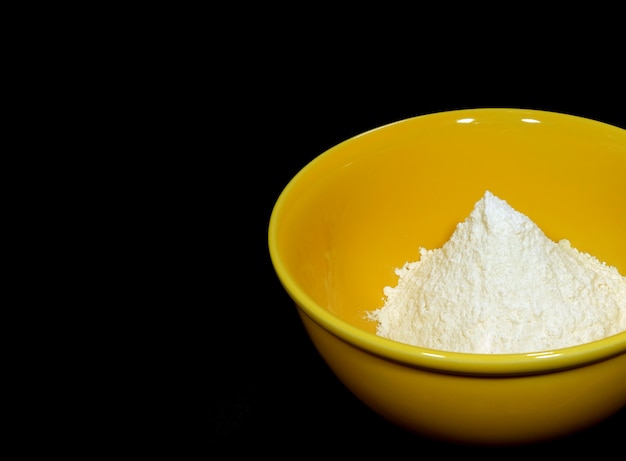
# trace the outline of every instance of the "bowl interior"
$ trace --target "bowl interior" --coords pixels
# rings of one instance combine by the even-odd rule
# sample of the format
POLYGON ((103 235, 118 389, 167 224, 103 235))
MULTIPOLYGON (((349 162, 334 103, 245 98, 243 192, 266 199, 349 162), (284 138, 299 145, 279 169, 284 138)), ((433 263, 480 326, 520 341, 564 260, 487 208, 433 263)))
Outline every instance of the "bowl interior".
POLYGON ((371 333, 375 333, 375 324, 365 319, 365 312, 383 306, 383 287, 397 283, 394 269, 419 258, 419 247, 438 248, 448 240, 457 224, 466 218, 487 189, 535 222, 551 240, 568 239, 575 248, 588 253, 626 273, 626 130, 583 118, 550 112, 516 109, 469 109, 421 116, 394 123, 368 132, 341 143, 312 161, 288 185, 279 198, 272 216, 270 237, 274 263, 283 284, 293 297, 309 305, 317 305, 353 326, 371 333))

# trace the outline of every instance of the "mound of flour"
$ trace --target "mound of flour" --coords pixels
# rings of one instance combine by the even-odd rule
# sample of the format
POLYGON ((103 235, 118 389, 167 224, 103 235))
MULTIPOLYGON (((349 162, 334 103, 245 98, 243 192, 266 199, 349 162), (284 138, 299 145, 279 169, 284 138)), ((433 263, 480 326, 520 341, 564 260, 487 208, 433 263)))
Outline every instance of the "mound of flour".
POLYGON ((377 335, 405 343, 446 351, 490 354, 536 352, 577 345, 606 337, 626 330, 626 277, 620 275, 616 269, 570 246, 568 241, 553 242, 525 215, 515 210, 504 201, 487 191, 464 222, 459 223, 451 237, 440 249, 428 250, 420 247, 420 261, 407 263, 396 271, 398 278, 397 286, 384 288, 385 301, 382 307, 367 314, 368 318, 377 321, 377 335))

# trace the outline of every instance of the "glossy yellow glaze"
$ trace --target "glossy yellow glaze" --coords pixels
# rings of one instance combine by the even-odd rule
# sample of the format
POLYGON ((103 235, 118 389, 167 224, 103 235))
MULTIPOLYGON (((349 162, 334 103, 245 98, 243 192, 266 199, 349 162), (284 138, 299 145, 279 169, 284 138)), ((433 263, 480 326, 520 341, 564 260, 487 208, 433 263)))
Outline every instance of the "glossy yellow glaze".
POLYGON ((384 286, 396 284, 395 268, 419 258, 419 247, 439 248, 451 235, 455 225, 466 217, 487 189, 530 218, 553 240, 569 239, 573 246, 592 255, 626 273, 626 130, 587 119, 551 112, 515 109, 472 109, 431 114, 400 121, 368 132, 341 143, 316 158, 293 178, 280 196, 273 211, 268 234, 270 254, 279 279, 296 304, 312 341, 341 381, 368 406, 399 426, 435 437, 470 443, 521 443, 562 435, 595 423, 626 405, 626 332, 591 344, 540 353, 505 355, 458 354, 406 345, 375 336, 375 324, 365 319, 365 312, 382 306, 384 286))

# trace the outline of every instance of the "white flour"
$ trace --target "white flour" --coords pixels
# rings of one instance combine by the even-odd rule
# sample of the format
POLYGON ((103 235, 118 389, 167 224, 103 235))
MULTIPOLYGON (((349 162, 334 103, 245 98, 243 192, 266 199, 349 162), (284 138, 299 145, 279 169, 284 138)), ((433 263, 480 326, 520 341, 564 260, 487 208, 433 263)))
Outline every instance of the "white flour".
POLYGON ((450 239, 440 249, 430 250, 420 248, 421 260, 407 263, 395 271, 399 278, 397 286, 384 288, 385 301, 382 307, 368 313, 368 318, 377 321, 377 334, 403 343, 446 351, 477 353, 517 353, 536 352, 577 345, 606 337, 626 330, 626 277, 620 275, 616 269, 570 246, 569 241, 552 242, 530 219, 487 191, 464 222, 459 223, 450 239))

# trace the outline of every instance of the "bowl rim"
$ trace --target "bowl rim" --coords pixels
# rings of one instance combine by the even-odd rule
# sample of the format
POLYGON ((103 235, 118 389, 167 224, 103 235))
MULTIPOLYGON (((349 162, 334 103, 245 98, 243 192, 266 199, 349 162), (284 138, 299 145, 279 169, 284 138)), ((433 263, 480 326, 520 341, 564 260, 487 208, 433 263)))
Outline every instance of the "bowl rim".
POLYGON ((459 116, 468 117, 485 113, 510 112, 530 118, 543 116, 560 117, 582 123, 600 124, 606 128, 618 130, 621 136, 626 135, 626 130, 600 121, 571 114, 535 109, 497 107, 493 108, 481 108, 459 109, 429 113, 406 118, 377 127, 351 137, 326 150, 306 164, 287 184, 277 198, 271 213, 268 226, 268 246, 271 262, 278 278, 287 293, 295 303, 298 310, 328 332, 347 343, 362 350, 385 359, 395 361, 405 365, 448 373, 478 375, 514 375, 548 373, 582 366, 626 354, 626 330, 611 336, 587 343, 569 347, 535 352, 507 354, 482 354, 445 351, 406 344, 385 338, 359 328, 337 317, 315 302, 296 282, 290 275, 280 255, 278 237, 278 226, 283 209, 293 187, 316 163, 331 155, 343 145, 354 139, 399 123, 405 123, 420 118, 446 116, 459 116))

